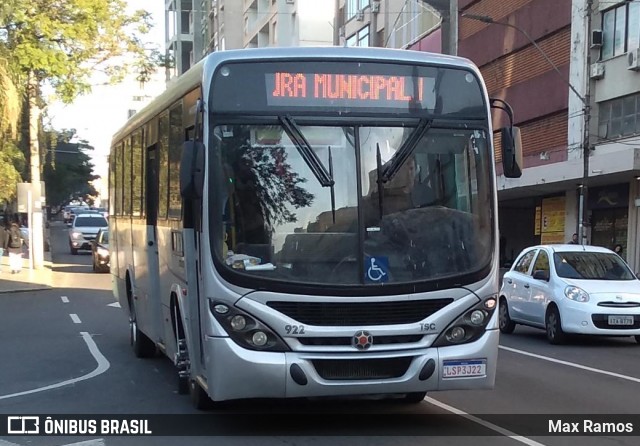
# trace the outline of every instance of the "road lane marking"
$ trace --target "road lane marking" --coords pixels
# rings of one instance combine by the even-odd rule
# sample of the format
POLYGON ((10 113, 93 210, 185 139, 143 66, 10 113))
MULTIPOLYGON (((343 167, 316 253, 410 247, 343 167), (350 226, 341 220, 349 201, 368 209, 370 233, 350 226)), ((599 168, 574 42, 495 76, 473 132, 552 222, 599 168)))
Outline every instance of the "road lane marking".
POLYGON ((500 345, 499 348, 507 351, 532 357, 539 359, 572 367, 592 372, 606 375, 638 383, 640 383, 640 378, 630 376, 591 367, 582 365, 537 354, 500 345))
POLYGON ((0 439, 0 446, 20 446, 19 444, 13 443, 0 439))
POLYGON ((69 316, 71 317, 72 321, 76 324, 81 324, 81 321, 77 314, 70 314, 69 316))
POLYGON ((453 413, 501 434, 514 440, 530 446, 546 446, 543 444, 523 436, 517 434, 499 426, 477 417, 469 414, 461 410, 432 398, 427 396, 424 400, 429 403, 447 411, 453 413))
POLYGON ((102 374, 110 368, 110 363, 102 354, 89 333, 85 332, 80 332, 80 333, 88 348, 97 363, 97 367, 91 372, 82 376, 54 384, 39 388, 6 395, 0 396, 0 400, 46 391, 62 387, 79 382, 93 378, 102 374))
POLYGON ((121 308, 121 306, 119 302, 115 302, 107 305, 108 306, 117 308, 121 308))
POLYGON ((61 296, 61 299, 63 303, 69 303, 69 300, 67 296, 61 296))

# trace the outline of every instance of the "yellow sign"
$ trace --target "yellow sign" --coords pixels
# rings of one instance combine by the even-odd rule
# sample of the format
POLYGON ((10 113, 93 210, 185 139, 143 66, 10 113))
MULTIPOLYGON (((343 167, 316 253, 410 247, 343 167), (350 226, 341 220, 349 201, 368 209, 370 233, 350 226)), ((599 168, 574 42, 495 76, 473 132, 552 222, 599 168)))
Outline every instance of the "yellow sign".
POLYGON ((554 197, 543 199, 541 213, 541 230, 542 234, 549 233, 564 233, 565 219, 565 197, 554 197))
POLYGON ((542 233, 541 238, 541 244, 561 244, 565 243, 564 237, 564 232, 545 232, 547 233, 542 233))
POLYGON ((542 210, 541 206, 536 206, 535 211, 535 218, 534 235, 540 235, 541 233, 541 226, 542 210))

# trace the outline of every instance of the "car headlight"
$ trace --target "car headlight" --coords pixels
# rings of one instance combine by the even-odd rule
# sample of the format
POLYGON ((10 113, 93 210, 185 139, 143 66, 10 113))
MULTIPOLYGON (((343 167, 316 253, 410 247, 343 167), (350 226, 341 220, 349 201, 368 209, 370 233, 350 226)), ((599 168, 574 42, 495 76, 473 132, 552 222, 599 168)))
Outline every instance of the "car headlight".
POLYGON ((97 254, 102 257, 106 257, 109 256, 109 252, 107 249, 100 247, 99 246, 96 250, 97 254))
POLYGON ((434 343, 432 347, 442 347, 462 344, 476 341, 485 333, 487 324, 488 324, 497 306, 497 295, 493 295, 485 299, 467 310, 450 324, 444 332, 440 334, 434 343))
POLYGON ((79 239, 83 238, 83 234, 80 232, 78 232, 74 231, 73 233, 72 231, 71 237, 74 239, 79 239))
POLYGON ((589 302, 589 294, 581 288, 574 286, 567 286, 564 292, 566 297, 571 300, 578 302, 589 302))
POLYGON ((279 352, 290 351, 285 342, 274 332, 262 322, 245 312, 225 303, 209 300, 210 311, 218 322, 222 325, 233 341, 245 348, 252 350, 279 352))

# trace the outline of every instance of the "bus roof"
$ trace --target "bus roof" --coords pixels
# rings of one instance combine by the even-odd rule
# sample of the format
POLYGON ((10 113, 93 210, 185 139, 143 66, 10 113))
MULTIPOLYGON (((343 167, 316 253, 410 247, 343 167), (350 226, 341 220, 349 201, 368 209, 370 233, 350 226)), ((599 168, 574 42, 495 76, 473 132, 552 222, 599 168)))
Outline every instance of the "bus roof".
POLYGON ((178 78, 170 82, 166 90, 141 110, 132 116, 113 136, 112 143, 119 141, 122 137, 141 125, 164 110, 173 103, 200 85, 204 76, 211 76, 218 65, 228 61, 247 61, 256 60, 267 61, 299 59, 314 59, 345 60, 354 59, 375 61, 386 60, 392 62, 426 64, 465 68, 474 72, 481 78, 480 71, 472 61, 466 58, 420 51, 373 47, 348 47, 327 46, 323 47, 280 47, 252 48, 220 51, 209 54, 178 78))

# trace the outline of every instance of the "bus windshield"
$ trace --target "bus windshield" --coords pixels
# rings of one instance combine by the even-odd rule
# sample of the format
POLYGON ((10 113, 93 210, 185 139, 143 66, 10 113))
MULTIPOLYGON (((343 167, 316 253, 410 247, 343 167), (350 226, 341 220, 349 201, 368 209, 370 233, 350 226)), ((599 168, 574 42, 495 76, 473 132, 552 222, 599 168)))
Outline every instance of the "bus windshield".
POLYGON ((416 138, 416 126, 307 125, 295 126, 313 152, 310 156, 281 124, 254 124, 212 125, 211 152, 216 160, 211 164, 214 181, 210 183, 212 230, 217 234, 212 240, 219 265, 240 275, 248 275, 278 281, 328 285, 368 285, 416 282, 465 275, 485 267, 491 261, 492 231, 489 140, 485 130, 472 128, 471 122, 465 129, 431 127, 422 132, 412 144, 406 144, 407 138, 416 138), (397 163, 400 147, 409 147, 403 163, 397 163), (394 162, 398 167, 392 176, 383 174, 394 162), (328 179, 318 175, 318 170, 328 173, 328 179))

